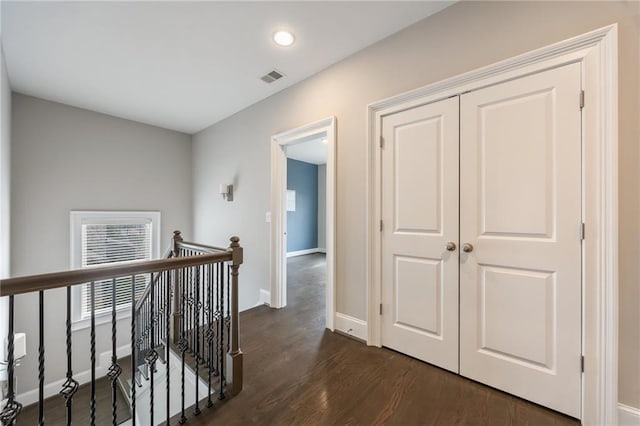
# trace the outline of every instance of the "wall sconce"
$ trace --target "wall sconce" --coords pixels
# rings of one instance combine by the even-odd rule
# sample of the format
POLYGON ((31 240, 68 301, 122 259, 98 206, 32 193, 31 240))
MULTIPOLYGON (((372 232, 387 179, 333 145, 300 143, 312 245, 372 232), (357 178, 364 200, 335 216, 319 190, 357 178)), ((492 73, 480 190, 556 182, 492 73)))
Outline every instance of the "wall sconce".
POLYGON ((220 184, 219 187, 219 191, 225 201, 233 201, 233 186, 232 184, 226 185, 228 184, 220 184))

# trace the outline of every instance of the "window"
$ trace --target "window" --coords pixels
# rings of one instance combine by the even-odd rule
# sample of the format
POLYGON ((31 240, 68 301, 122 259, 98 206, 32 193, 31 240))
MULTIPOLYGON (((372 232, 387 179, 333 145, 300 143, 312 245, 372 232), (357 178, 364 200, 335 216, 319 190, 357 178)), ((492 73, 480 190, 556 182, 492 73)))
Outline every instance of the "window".
MULTIPOLYGON (((116 212, 72 211, 71 216, 71 265, 72 269, 122 264, 159 258, 160 212, 116 212)), ((135 280, 136 298, 143 292, 148 278, 148 274, 116 278, 116 307, 119 317, 130 315, 132 280, 135 280)), ((75 287, 73 292, 74 322, 74 330, 88 325, 91 314, 91 292, 90 283, 75 287)), ((97 317, 111 312, 112 304, 112 279, 95 282, 95 312, 97 317)))

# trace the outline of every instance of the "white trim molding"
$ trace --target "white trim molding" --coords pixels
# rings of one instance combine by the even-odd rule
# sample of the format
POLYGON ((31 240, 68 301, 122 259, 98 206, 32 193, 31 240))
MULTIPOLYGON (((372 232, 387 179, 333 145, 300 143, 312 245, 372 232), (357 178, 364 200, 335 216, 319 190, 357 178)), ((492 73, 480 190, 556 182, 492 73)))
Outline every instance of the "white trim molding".
POLYGON ((271 308, 281 308, 286 306, 286 274, 287 266, 286 243, 286 185, 287 179, 286 146, 310 140, 321 135, 325 135, 327 140, 326 187, 326 268, 327 272, 325 289, 326 295, 326 327, 334 331, 335 301, 335 272, 336 210, 335 205, 336 183, 336 170, 335 166, 336 148, 336 117, 329 117, 322 120, 275 135, 271 137, 271 265, 270 284, 271 308))
MULTIPOLYGON (((70 215, 70 269, 79 269, 85 267, 82 263, 83 237, 83 225, 102 224, 151 224, 150 235, 149 259, 159 259, 160 253, 161 211, 107 211, 71 210, 70 215)), ((85 285, 72 286, 72 331, 76 331, 91 327, 91 321, 90 315, 83 318, 82 305, 83 291, 85 291, 85 285)), ((117 320, 131 318, 130 304, 117 306, 117 320)), ((111 321, 111 310, 107 312, 100 312, 95 314, 96 325, 104 324, 111 321)))
POLYGON ((323 253, 325 252, 318 248, 311 248, 313 249, 308 249, 289 252, 285 253, 287 258, 300 256, 317 253, 323 253))
POLYGON ((640 409, 620 403, 618 405, 618 426, 640 426, 640 409))
MULTIPOLYGON (((98 365, 95 370, 96 379, 98 378, 105 377, 111 364, 112 351, 108 351, 98 354, 98 365)), ((39 390, 36 388, 17 395, 16 400, 20 401, 24 407, 37 403, 39 400, 39 390)), ((65 378, 46 384, 44 388, 44 397, 45 399, 58 394, 67 378, 65 378)), ((73 378, 81 385, 91 382, 91 370, 86 370, 78 373, 74 373, 73 378)), ((131 351, 130 345, 126 345, 116 348, 116 354, 119 359, 130 355, 131 351)))
POLYGON ((271 296, 270 291, 268 291, 264 289, 260 289, 260 294, 258 303, 256 306, 266 305, 270 305, 271 301, 271 296))
POLYGON ((585 358, 585 368, 583 376, 582 423, 589 425, 615 425, 618 421, 617 389, 618 377, 618 165, 618 138, 617 25, 614 24, 531 52, 368 105, 367 162, 367 303, 368 323, 367 344, 381 347, 381 324, 378 309, 381 299, 381 284, 380 267, 381 239, 378 227, 381 216, 380 152, 377 148, 380 135, 380 123, 383 117, 401 110, 430 103, 466 92, 571 63, 581 63, 586 102, 583 111, 583 212, 586 229, 583 270, 583 354, 585 358))
POLYGON ((365 342, 367 338, 367 322, 341 313, 335 313, 335 330, 340 332, 354 337, 365 342))

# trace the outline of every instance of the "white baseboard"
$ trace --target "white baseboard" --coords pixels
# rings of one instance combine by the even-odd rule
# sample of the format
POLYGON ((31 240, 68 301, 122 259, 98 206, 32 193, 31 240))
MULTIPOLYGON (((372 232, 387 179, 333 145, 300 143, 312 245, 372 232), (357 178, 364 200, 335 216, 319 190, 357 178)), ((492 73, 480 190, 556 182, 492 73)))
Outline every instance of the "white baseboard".
POLYGON ((260 293, 258 305, 270 305, 271 303, 271 298, 270 291, 264 290, 265 289, 260 289, 260 293))
POLYGON ((335 321, 334 325, 336 330, 346 334, 351 335, 361 340, 366 341, 367 337, 367 322, 341 313, 335 313, 335 321))
MULTIPOLYGON (((111 363, 111 351, 107 351, 98 355, 98 362, 95 371, 96 378, 100 378, 106 376, 109 367, 111 363)), ((34 389, 18 395, 16 398, 25 407, 38 402, 39 389, 34 389)), ((49 383, 44 386, 44 399, 59 393, 66 379, 64 378, 53 382, 49 383)), ((87 370, 79 373, 74 373, 73 378, 81 385, 91 382, 91 370, 87 370)), ((130 355, 130 345, 118 347, 116 350, 117 356, 120 358, 130 355)))
POLYGON ((325 252, 320 250, 322 249, 317 248, 313 248, 311 249, 299 250, 297 251, 287 252, 286 256, 287 258, 292 257, 310 254, 323 252, 325 252))
POLYGON ((321 253, 326 254, 326 248, 319 248, 318 247, 317 252, 321 253))
POLYGON ((628 406, 624 404, 618 403, 618 426, 640 426, 640 409, 634 407, 628 406))

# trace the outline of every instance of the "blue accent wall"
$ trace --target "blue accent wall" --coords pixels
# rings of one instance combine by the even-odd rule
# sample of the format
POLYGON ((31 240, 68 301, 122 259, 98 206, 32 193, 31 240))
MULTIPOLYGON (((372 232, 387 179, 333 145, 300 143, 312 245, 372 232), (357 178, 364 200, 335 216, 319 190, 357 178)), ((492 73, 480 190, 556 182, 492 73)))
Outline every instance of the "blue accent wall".
POLYGON ((316 248, 318 247, 318 241, 317 237, 318 229, 318 166, 313 164, 291 159, 287 159, 287 190, 295 190, 296 204, 296 211, 287 211, 287 252, 316 248))

